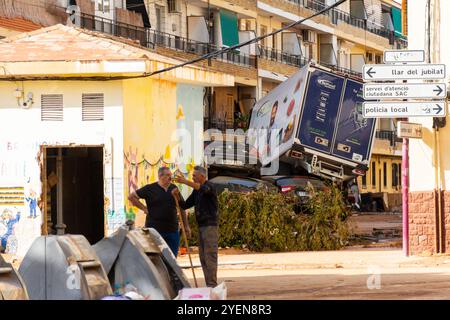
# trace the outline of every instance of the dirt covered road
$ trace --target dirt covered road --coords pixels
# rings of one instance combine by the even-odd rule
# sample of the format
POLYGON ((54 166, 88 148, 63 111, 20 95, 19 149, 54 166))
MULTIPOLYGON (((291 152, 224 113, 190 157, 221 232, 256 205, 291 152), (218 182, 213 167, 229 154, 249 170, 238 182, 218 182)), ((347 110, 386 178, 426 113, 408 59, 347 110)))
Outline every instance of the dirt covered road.
MULTIPOLYGON (((280 253, 260 254, 220 255, 219 260, 221 264, 218 274, 220 282, 224 281, 228 287, 228 299, 383 299, 450 299, 450 256, 428 257, 404 257, 401 250, 397 250, 374 248, 367 249, 359 248, 348 248, 340 251, 280 253), (222 265, 225 263, 239 263, 234 265, 222 265), (243 261, 247 264, 238 264, 243 261)), ((202 286, 203 281, 201 268, 196 268, 196 273, 202 286)), ((192 270, 184 269, 188 277, 192 280, 192 270)), ((180 257, 180 263, 187 265, 187 257, 180 257)), ((195 255, 194 262, 198 263, 198 259, 195 255)))

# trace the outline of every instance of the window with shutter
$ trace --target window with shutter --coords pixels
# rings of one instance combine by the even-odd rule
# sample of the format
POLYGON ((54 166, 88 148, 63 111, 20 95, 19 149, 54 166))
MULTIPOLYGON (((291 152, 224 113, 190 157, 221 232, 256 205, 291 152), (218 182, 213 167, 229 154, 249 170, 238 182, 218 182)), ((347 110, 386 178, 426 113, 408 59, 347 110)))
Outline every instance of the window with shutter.
POLYGON ((99 121, 104 120, 104 94, 100 93, 91 93, 87 94, 82 94, 82 121, 99 121))
POLYGON ((63 94, 45 94, 41 96, 41 121, 63 121, 63 94))

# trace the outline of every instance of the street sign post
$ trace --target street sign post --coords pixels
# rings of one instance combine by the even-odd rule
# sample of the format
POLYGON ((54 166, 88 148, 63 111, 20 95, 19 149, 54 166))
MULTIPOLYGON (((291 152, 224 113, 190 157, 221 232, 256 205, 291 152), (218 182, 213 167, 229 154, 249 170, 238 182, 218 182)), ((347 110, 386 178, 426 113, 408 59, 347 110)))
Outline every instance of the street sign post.
POLYGON ((397 65, 391 65, 375 64, 373 65, 363 65, 363 79, 367 81, 390 80, 408 80, 419 79, 423 80, 438 79, 444 79, 446 76, 445 64, 419 64, 397 65))
POLYGON ((363 118, 396 118, 419 117, 442 117, 446 116, 446 103, 441 101, 419 102, 408 102, 401 101, 397 102, 363 102, 363 118))
POLYGON ((425 51, 423 50, 386 50, 384 53, 384 62, 387 63, 417 63, 424 62, 425 60, 425 51))
MULTIPOLYGON (((440 80, 446 78, 446 70, 444 64, 416 64, 425 62, 425 54, 423 50, 386 50, 384 54, 384 62, 391 64, 379 65, 363 65, 363 81, 403 81, 403 84, 372 83, 364 85, 364 99, 383 100, 380 102, 364 102, 363 107, 363 118, 396 118, 419 117, 444 117, 447 113, 446 101, 434 101, 429 99, 444 99, 448 93, 445 83, 430 83, 416 84, 406 83, 407 80, 440 80), (429 101, 411 102, 406 99, 427 99, 429 101), (403 101, 393 102, 382 102, 396 99, 403 99, 403 101)), ((398 136, 403 137, 402 150, 402 196, 403 250, 406 256, 409 256, 409 218, 408 189, 409 179, 408 175, 409 169, 409 138, 421 138, 423 129, 417 124, 403 124, 399 122, 398 136)))
POLYGON ((420 83, 397 84, 375 83, 371 83, 367 84, 364 84, 364 99, 386 99, 390 100, 395 99, 418 99, 422 98, 427 99, 444 99, 447 94, 447 87, 445 83, 420 83))
POLYGON ((397 124, 397 136, 401 138, 412 138, 421 139, 422 137, 422 124, 406 122, 407 121, 399 121, 397 124))

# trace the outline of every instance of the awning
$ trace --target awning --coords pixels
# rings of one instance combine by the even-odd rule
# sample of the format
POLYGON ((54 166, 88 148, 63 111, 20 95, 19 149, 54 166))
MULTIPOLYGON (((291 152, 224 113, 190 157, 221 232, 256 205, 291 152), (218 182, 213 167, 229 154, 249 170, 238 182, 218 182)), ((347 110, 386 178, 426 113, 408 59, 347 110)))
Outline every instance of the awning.
POLYGON ((392 18, 394 27, 395 35, 400 37, 401 35, 402 37, 402 15, 401 10, 395 7, 392 7, 391 10, 392 18))
POLYGON ((150 28, 151 26, 147 9, 146 5, 143 0, 127 0, 126 2, 126 6, 127 10, 128 10, 134 11, 141 14, 143 19, 144 25, 145 27, 150 28))
POLYGON ((293 32, 283 32, 282 35, 282 48, 285 53, 293 55, 302 55, 302 53, 299 39, 297 33, 293 32))
POLYGON ((364 1, 362 0, 351 0, 350 3, 350 13, 352 17, 359 19, 367 19, 367 13, 365 7, 364 1))
POLYGON ((394 31, 394 27, 392 17, 390 13, 388 12, 383 12, 382 15, 382 19, 383 23, 382 23, 385 28, 390 31, 394 31))
POLYGON ((235 45, 239 43, 238 24, 238 19, 236 14, 232 12, 224 10, 220 10, 220 19, 222 38, 222 46, 229 47, 235 45))
POLYGON ((188 16, 188 38, 199 42, 205 43, 209 43, 209 33, 206 20, 205 21, 205 17, 201 16, 188 16))

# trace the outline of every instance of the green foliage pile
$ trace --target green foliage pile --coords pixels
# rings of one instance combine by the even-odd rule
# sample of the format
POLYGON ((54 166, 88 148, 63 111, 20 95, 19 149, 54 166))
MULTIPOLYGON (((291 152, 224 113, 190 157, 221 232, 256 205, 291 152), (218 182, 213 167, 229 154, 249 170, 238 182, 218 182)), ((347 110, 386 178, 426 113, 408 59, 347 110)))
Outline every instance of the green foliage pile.
MULTIPOLYGON (((297 200, 293 193, 286 194, 272 193, 262 190, 244 194, 225 191, 219 197, 220 218, 219 235, 219 247, 243 247, 255 252, 305 251, 310 250, 336 250, 346 245, 349 234, 349 230, 346 220, 348 212, 339 189, 335 187, 331 187, 326 191, 315 190, 311 187, 309 191, 312 196, 304 207, 304 212, 295 215, 293 208, 297 200)), ((198 232, 194 214, 190 214, 189 218, 192 234, 190 245, 197 245, 198 232)))

